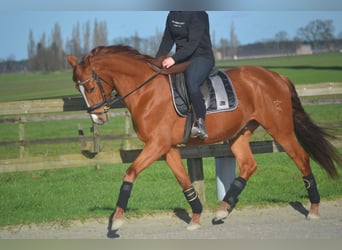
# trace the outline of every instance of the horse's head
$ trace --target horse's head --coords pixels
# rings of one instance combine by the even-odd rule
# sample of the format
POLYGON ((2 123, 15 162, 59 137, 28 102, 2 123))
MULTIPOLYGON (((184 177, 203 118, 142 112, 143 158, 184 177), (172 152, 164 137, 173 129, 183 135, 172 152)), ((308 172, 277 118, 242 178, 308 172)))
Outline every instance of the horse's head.
POLYGON ((76 88, 80 91, 87 105, 87 111, 90 115, 93 122, 97 124, 102 125, 109 120, 109 112, 111 97, 111 92, 113 91, 113 87, 105 80, 99 77, 96 73, 92 68, 88 60, 83 60, 79 63, 76 57, 72 55, 68 55, 67 59, 69 63, 73 69, 73 80, 76 84, 76 88))

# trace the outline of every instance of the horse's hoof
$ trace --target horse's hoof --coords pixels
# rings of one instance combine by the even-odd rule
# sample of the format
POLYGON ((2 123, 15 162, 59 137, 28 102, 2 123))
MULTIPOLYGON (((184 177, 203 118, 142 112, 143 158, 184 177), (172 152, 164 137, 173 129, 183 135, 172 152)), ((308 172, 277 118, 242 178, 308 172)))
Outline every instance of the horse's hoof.
POLYGON ((228 217, 229 213, 228 211, 224 210, 218 210, 215 215, 214 221, 219 221, 224 219, 228 217))
POLYGON ((187 225, 187 230, 189 231, 193 231, 197 230, 201 228, 201 225, 198 223, 192 223, 192 221, 188 227, 187 225))
POLYGON ((113 221, 112 226, 112 230, 118 230, 124 223, 124 219, 117 219, 113 221))
POLYGON ((319 214, 311 213, 309 213, 306 218, 309 220, 315 220, 320 219, 320 218, 319 214))

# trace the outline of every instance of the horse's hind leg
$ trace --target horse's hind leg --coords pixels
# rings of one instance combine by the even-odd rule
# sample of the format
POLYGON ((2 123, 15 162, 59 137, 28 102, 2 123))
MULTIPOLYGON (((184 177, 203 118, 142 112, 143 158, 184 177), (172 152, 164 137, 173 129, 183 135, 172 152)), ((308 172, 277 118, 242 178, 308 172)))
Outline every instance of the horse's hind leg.
POLYGON ((305 187, 307 190, 310 202, 311 202, 310 210, 307 216, 308 219, 315 219, 319 218, 319 214, 318 207, 319 209, 320 196, 318 191, 316 182, 311 169, 310 164, 309 156, 300 145, 297 141, 293 133, 291 133, 286 135, 282 134, 282 135, 273 136, 276 141, 282 146, 284 150, 295 163, 298 168, 302 174, 305 187))
POLYGON ((196 190, 192 187, 190 179, 185 169, 178 149, 173 146, 166 155, 166 161, 176 178, 183 190, 184 195, 192 209, 193 214, 192 219, 190 225, 186 228, 189 230, 195 230, 200 228, 200 218, 202 211, 202 205, 197 194, 196 190))

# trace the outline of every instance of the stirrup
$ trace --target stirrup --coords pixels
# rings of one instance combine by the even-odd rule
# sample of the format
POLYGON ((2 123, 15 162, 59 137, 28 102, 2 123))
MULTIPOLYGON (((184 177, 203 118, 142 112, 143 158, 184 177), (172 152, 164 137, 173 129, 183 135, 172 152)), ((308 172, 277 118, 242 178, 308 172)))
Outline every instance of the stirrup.
POLYGON ((205 128, 205 123, 204 119, 200 118, 196 121, 195 121, 192 127, 191 132, 191 138, 197 138, 204 139, 208 138, 208 134, 205 128))

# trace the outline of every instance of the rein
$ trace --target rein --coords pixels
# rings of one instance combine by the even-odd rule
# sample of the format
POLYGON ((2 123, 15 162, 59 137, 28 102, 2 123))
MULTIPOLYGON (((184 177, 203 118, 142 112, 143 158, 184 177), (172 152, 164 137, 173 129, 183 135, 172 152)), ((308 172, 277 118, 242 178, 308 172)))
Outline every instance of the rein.
POLYGON ((124 99, 138 90, 144 86, 156 77, 162 73, 164 69, 162 68, 160 68, 156 73, 151 76, 138 86, 123 96, 121 97, 117 95, 111 100, 110 105, 114 104, 116 102, 124 100, 124 99))
MULTIPOLYGON (((88 107, 86 112, 93 114, 98 114, 98 112, 92 112, 95 110, 104 105, 108 105, 109 107, 115 103, 123 100, 138 90, 143 87, 152 80, 163 72, 165 70, 161 67, 158 71, 136 87, 123 96, 122 97, 120 96, 116 93, 114 97, 110 98, 109 101, 106 97, 106 94, 102 85, 101 80, 108 85, 112 87, 111 93, 114 89, 114 87, 109 83, 98 75, 93 69, 92 72, 92 76, 87 79, 87 80, 83 81, 79 81, 78 80, 77 85, 82 86, 89 82, 94 78, 97 84, 100 89, 102 95, 103 101, 101 102, 88 107)), ((110 108, 105 108, 103 113, 107 113, 109 109, 110 108)), ((84 96, 84 97, 87 103, 87 101, 85 95, 84 96)))

